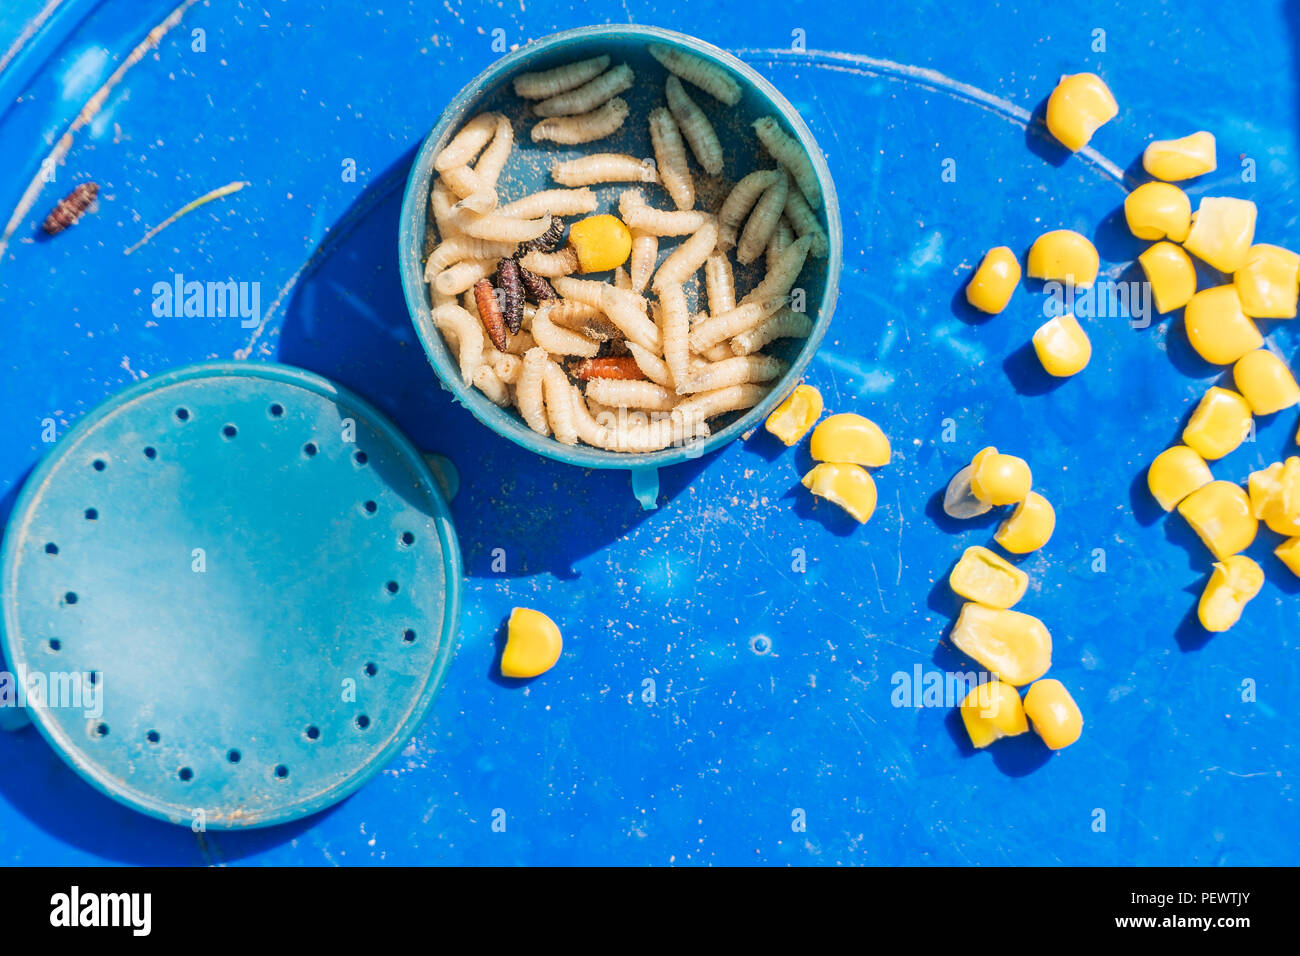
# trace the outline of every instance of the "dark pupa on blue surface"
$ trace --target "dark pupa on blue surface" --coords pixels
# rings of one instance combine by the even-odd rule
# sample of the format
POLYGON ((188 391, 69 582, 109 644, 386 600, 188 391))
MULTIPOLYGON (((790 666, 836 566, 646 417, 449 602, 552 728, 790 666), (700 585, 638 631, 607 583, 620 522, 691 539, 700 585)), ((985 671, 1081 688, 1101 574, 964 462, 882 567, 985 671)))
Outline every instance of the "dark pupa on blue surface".
POLYGON ((48 235, 56 235, 77 222, 93 203, 97 196, 99 188, 96 182, 86 182, 78 185, 60 201, 44 220, 43 229, 48 235))

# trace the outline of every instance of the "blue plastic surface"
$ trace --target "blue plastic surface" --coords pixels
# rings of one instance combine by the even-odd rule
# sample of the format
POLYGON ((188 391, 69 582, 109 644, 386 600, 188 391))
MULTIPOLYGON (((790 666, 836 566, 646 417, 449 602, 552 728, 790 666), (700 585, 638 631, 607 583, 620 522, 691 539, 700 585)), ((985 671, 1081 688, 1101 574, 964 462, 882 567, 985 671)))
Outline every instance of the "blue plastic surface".
POLYGON ((343 800, 405 746, 433 699, 453 651, 460 603, 461 562, 446 505, 420 454, 366 403, 310 373, 267 364, 211 363, 175 370, 133 386, 78 422, 27 481, 5 536, 3 555, 4 654, 26 693, 28 713, 51 744, 94 786, 129 806, 171 822, 220 829, 256 827, 297 819, 343 800))
MULTIPOLYGON (((437 374, 453 395, 487 426, 524 447, 557 460, 586 467, 635 469, 634 493, 645 509, 656 507, 647 470, 694 460, 754 429, 797 383, 823 338, 834 311, 842 265, 842 238, 837 194, 824 157, 799 114, 766 79, 724 51, 693 38, 650 26, 591 26, 545 37, 505 56, 478 75, 452 100, 416 155, 403 199, 398 251, 404 291, 418 335, 437 374), (751 172, 773 164, 756 139, 751 124, 760 117, 775 116, 803 146, 816 172, 824 202, 816 213, 829 239, 827 256, 808 258, 798 284, 805 298, 802 306, 815 324, 807 339, 781 339, 765 350, 790 363, 786 373, 759 404, 744 412, 725 415, 710 423, 713 431, 707 439, 637 456, 580 445, 570 446, 532 431, 513 409, 501 409, 463 380, 455 357, 432 322, 429 286, 424 279, 430 228, 429 201, 436 155, 471 117, 489 110, 512 118, 517 143, 497 185, 504 201, 557 186, 550 169, 557 162, 600 151, 637 156, 654 156, 644 116, 665 100, 661 85, 668 72, 647 52, 650 43, 675 47, 719 65, 739 84, 743 95, 735 107, 722 106, 703 93, 695 97, 709 116, 723 145, 724 171, 715 179, 697 171, 697 206, 710 209, 720 206, 729 186, 751 172), (535 120, 509 83, 515 76, 601 55, 629 65, 641 80, 624 95, 631 117, 617 133, 594 144, 572 147, 533 142, 526 132, 535 120)), ((600 202, 596 212, 617 213, 619 196, 629 187, 625 182, 592 186, 600 202)), ((762 262, 734 268, 739 295, 750 289, 762 278, 762 262)), ((684 238, 666 238, 659 253, 667 256, 684 238)), ((661 190, 651 204, 663 204, 661 190)))
MULTIPOLYGON (((308 367, 369 397, 425 450, 448 455, 462 478, 452 509, 467 569, 458 659, 410 747, 350 799, 309 820, 246 833, 193 834, 129 811, 83 784, 32 729, 0 736, 0 859, 21 863, 940 863, 1299 863, 1297 586, 1259 547, 1269 579, 1234 631, 1207 639, 1191 617, 1209 558, 1178 520, 1153 513, 1141 475, 1218 372, 1189 355, 1178 315, 1137 330, 1122 319, 1086 319, 1095 358, 1083 375, 1050 389, 1021 350, 1042 318, 1042 294, 1022 287, 1004 315, 981 322, 961 308, 961 287, 984 249, 1004 242, 1021 252, 1041 230, 1071 225, 1096 238, 1106 271, 1122 271, 1138 249, 1114 217, 1125 191, 1092 160, 1055 154, 1023 123, 1063 72, 1100 71, 1122 107, 1092 145, 1126 169, 1149 139, 1208 129, 1219 135, 1219 170, 1188 190, 1257 200, 1260 239, 1297 247, 1297 5, 1233 5, 938 3, 845 7, 757 0, 567 8, 450 3, 373 9, 330 3, 195 7, 119 85, 103 121, 85 129, 22 231, 26 238, 75 176, 102 183, 100 211, 52 241, 15 240, 0 262, 4 331, 0 497, 4 505, 43 454, 42 420, 62 430, 140 375, 235 352, 308 367), (661 508, 643 513, 621 474, 549 462, 491 433, 441 390, 412 331, 393 251, 403 186, 414 151, 451 97, 495 57, 494 30, 509 47, 595 17, 659 24, 723 45, 772 80, 801 112, 827 156, 844 210, 845 268, 835 320, 808 373, 833 409, 867 413, 890 433, 897 460, 877 473, 881 509, 866 528, 850 527, 797 486, 807 454, 775 447, 763 434, 662 473, 661 508), (935 494, 984 442, 1025 454, 1060 518, 1051 546, 1021 563, 1033 580, 1023 607, 1047 620, 1057 643, 1052 673, 1074 691, 1088 724, 1079 744, 1051 758, 1029 739, 970 755, 947 707, 894 708, 891 676, 956 664, 943 638, 955 608, 942 581, 965 546, 988 542, 992 523, 958 528, 935 520, 935 494), (155 318, 150 288, 175 274, 262 282, 262 332, 223 317, 155 318), (546 610, 565 631, 565 653, 554 670, 520 688, 493 681, 502 623, 515 604, 546 610), (235 178, 252 185, 179 221, 129 258, 120 252, 185 202, 235 178)), ((166 11, 143 3, 101 5, 0 118, 3 206, 12 209, 58 134, 120 58, 166 11)), ((1214 471, 1234 479, 1294 448, 1295 413, 1276 416, 1214 471)), ((1273 322, 1268 336, 1294 362, 1300 327, 1273 322)))

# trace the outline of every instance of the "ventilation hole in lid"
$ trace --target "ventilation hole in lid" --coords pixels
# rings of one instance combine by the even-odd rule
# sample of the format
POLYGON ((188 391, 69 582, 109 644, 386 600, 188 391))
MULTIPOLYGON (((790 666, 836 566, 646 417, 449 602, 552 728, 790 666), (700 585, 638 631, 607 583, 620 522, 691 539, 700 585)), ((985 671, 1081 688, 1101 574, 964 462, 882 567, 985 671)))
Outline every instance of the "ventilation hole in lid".
POLYGON ((106 462, 101 459, 97 459, 93 461, 92 466, 95 470, 101 472, 105 470, 106 466, 106 462))
POLYGON ((310 740, 317 740, 320 736, 320 729, 314 725, 306 727, 305 736, 310 740))
POLYGON ((238 433, 237 427, 232 424, 226 424, 222 430, 222 435, 227 439, 232 439, 236 437, 238 433))
POLYGON ((269 414, 274 418, 279 418, 283 416, 284 412, 284 407, 278 403, 273 403, 269 408, 269 414))
POLYGON ((227 754, 227 761, 233 764, 239 763, 242 758, 241 752, 237 749, 231 749, 227 754))
POLYGON ((176 419, 182 422, 188 421, 190 417, 190 413, 188 409, 184 407, 179 407, 173 412, 176 419))
POLYGON ((362 507, 366 514, 372 515, 376 513, 378 507, 376 502, 372 500, 365 501, 362 507))
POLYGON ((281 764, 274 767, 274 773, 277 778, 284 779, 288 777, 289 773, 289 768, 285 765, 281 764))
POLYGON ((64 602, 69 605, 75 605, 78 600, 78 595, 74 592, 69 591, 64 594, 64 602))
POLYGON ((94 736, 100 738, 106 737, 109 733, 109 726, 105 723, 102 722, 95 725, 92 732, 94 736))
POLYGON ((399 584, 395 581, 389 581, 385 586, 389 594, 396 594, 399 592, 400 588, 399 584))
POLYGON ((368 455, 363 451, 358 450, 353 455, 353 459, 356 465, 363 466, 367 464, 368 460, 368 455))
POLYGON ((412 629, 407 628, 404 632, 403 637, 404 642, 408 644, 413 643, 416 639, 416 632, 412 629))
POLYGON ((314 442, 308 442, 303 447, 303 452, 305 456, 312 457, 316 455, 319 450, 314 442))
POLYGON ((406 531, 401 534, 400 539, 402 545, 409 547, 414 543, 415 537, 413 533, 406 531))
POLYGON ((143 448, 143 453, 146 458, 153 461, 157 456, 157 452, 155 448, 151 446, 143 448))
POLYGON ((56 555, 60 552, 58 546, 52 542, 45 543, 44 549, 45 553, 51 555, 56 555))
POLYGON ((97 509, 92 507, 85 510, 84 514, 85 520, 97 520, 99 515, 97 509))
POLYGON ((377 673, 377 665, 372 662, 368 662, 363 669, 366 676, 371 677, 375 676, 377 673))
POLYGON ((363 730, 367 729, 370 725, 370 719, 366 714, 361 714, 356 717, 354 722, 357 728, 363 730))
POLYGON ((61 650, 62 646, 61 640, 57 638, 50 638, 47 645, 52 652, 58 652, 61 650))
POLYGON ((150 743, 155 744, 160 741, 160 735, 158 731, 154 730, 149 730, 146 734, 146 740, 150 743))
POLYGON ((194 774, 193 770, 188 767, 181 767, 178 773, 179 778, 183 781, 188 782, 193 778, 194 774))

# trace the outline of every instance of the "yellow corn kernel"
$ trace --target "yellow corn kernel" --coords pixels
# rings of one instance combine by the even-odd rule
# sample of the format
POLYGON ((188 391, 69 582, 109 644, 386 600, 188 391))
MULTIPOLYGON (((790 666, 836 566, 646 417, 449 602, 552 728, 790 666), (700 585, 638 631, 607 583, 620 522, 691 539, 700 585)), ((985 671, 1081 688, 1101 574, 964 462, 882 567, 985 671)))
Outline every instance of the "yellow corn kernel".
POLYGON ((1218 479, 1189 494, 1177 507, 1179 512, 1188 522, 1216 558, 1220 561, 1249 547, 1257 534, 1258 522, 1251 511, 1250 499, 1240 486, 1218 479))
POLYGON ((1284 565, 1298 577, 1300 577, 1300 535, 1287 540, 1274 549, 1275 555, 1282 561, 1284 565))
POLYGON ((1163 241, 1155 244, 1139 255, 1138 260, 1151 286, 1153 299, 1159 313, 1167 313, 1186 305, 1196 292, 1197 278, 1192 260, 1180 246, 1170 242, 1163 241))
POLYGON ((1184 317, 1187 334, 1191 344, 1198 354, 1207 361, 1219 365, 1232 364, 1249 352, 1263 346, 1263 338, 1255 324, 1244 313, 1234 286, 1226 284, 1197 292, 1187 304, 1184 317))
POLYGON ((970 478, 972 491, 976 498, 995 506, 1017 504, 1025 499, 1032 487, 1032 473, 1027 463, 1019 457, 999 453, 995 447, 989 446, 978 453, 972 461, 973 471, 970 478))
POLYGON ((1224 632, 1237 623, 1246 603, 1258 594, 1264 582, 1264 572, 1256 562, 1245 555, 1237 554, 1217 562, 1198 603, 1198 619, 1205 630, 1212 632, 1224 632))
POLYGON ((994 540, 1009 553, 1026 554, 1043 547, 1050 539, 1054 531, 1056 520, 1054 508, 1044 496, 1031 491, 1010 516, 1004 520, 995 534, 994 540))
POLYGON ((1257 210, 1254 202, 1230 197, 1203 197, 1200 202, 1187 237, 1183 244, 1186 249, 1221 272, 1234 274, 1245 262, 1254 237, 1257 210))
POLYGON ((1071 230, 1055 230, 1043 234, 1035 240, 1029 251, 1027 261, 1029 277, 1066 282, 1080 288, 1091 286, 1095 280, 1099 270, 1099 255, 1092 242, 1079 233, 1071 230))
POLYGON ((891 446, 888 438, 874 422, 860 415, 849 413, 841 413, 829 417, 814 429, 810 444, 810 454, 815 461, 849 463, 872 467, 882 466, 889 463, 891 456, 891 446))
POLYGON ((1017 257, 1009 247, 999 246, 988 251, 967 286, 965 292, 968 303, 975 308, 990 314, 997 314, 1004 310, 1021 277, 1021 268, 1017 257))
POLYGON ((1178 139, 1151 142, 1144 151, 1142 162, 1145 170, 1155 178, 1167 181, 1180 181, 1204 174, 1216 169, 1216 144, 1214 135, 1206 131, 1200 131, 1178 139))
POLYGON ((1101 78, 1091 72, 1071 75, 1063 75, 1049 97, 1046 110, 1046 125, 1051 134, 1072 152, 1078 151, 1088 143, 1095 131, 1118 114, 1118 105, 1113 95, 1101 78))
POLYGON ((573 224, 569 231, 569 243, 576 251, 580 272, 587 273, 610 271, 626 262, 631 252, 631 233, 625 224, 615 216, 604 214, 590 217, 573 224))
POLYGON ((1184 445, 1177 445, 1165 450, 1150 465, 1147 476, 1148 488, 1164 511, 1170 512, 1188 495, 1213 481, 1211 470, 1201 456, 1194 450, 1184 445))
POLYGON ((1248 480, 1248 492, 1252 515, 1258 519, 1262 519, 1271 530, 1288 537, 1300 534, 1300 458, 1293 456, 1284 462, 1277 462, 1262 470, 1251 473, 1248 480))
POLYGON ((1136 238, 1154 240, 1167 238, 1175 242, 1185 241, 1190 230, 1191 205, 1188 195, 1177 186, 1161 182, 1149 182, 1139 186, 1128 195, 1124 203, 1124 211, 1127 225, 1136 238))
POLYGON ((539 675, 550 669, 557 661, 562 651, 562 636, 557 626, 546 614, 530 609, 517 607, 512 610, 507 629, 507 641, 501 660, 501 672, 503 676, 515 678, 527 678, 539 675))
POLYGON ((1256 244, 1251 246, 1241 267, 1234 273, 1233 280, 1246 315, 1256 318, 1294 318, 1297 314, 1297 298, 1300 293, 1300 254, 1278 246, 1267 244, 1256 244))
POLYGON ((960 596, 989 608, 1010 608, 1022 598, 1028 586, 1028 575, 986 547, 974 546, 966 550, 951 572, 949 579, 950 588, 960 596))
POLYGON ((1065 686, 1055 679, 1043 679, 1032 684, 1025 695, 1023 706, 1035 732, 1051 750, 1060 750, 1076 742, 1081 735, 1083 724, 1080 710, 1065 686))
POLYGON ((1032 344, 1044 369, 1054 377, 1069 377, 1083 370, 1090 360, 1092 351, 1090 341, 1074 316, 1068 314, 1050 319, 1036 330, 1032 337, 1032 344))
POLYGON ((960 704, 961 718, 975 749, 981 749, 1003 737, 1021 734, 1029 729, 1020 696, 1013 686, 996 680, 990 680, 974 686, 960 704))
POLYGON ((1255 415, 1269 415, 1293 406, 1300 402, 1300 386, 1284 361, 1273 353, 1265 349, 1258 349, 1248 353, 1236 362, 1233 371, 1234 381, 1255 415))
POLYGON ((1182 434, 1183 442, 1207 460, 1216 460, 1225 456, 1238 447, 1249 433, 1252 421, 1250 406, 1242 396, 1230 390, 1212 386, 1205 394, 1196 408, 1182 434))
POLYGON ((811 385, 800 384, 794 390, 768 417, 765 423, 766 430, 775 436, 787 446, 792 446, 804 436, 820 416, 823 410, 823 400, 819 391, 811 385))
POLYGON ((868 521, 875 510, 877 499, 877 490, 871 475, 859 465, 850 463, 819 463, 802 478, 802 484, 815 495, 825 498, 843 509, 860 524, 868 521))
POLYGON ((1049 631, 1037 617, 1013 610, 990 608, 971 602, 964 605, 951 635, 952 644, 1004 681, 1016 686, 1027 684, 1042 676, 1050 668, 1052 643, 1049 631))

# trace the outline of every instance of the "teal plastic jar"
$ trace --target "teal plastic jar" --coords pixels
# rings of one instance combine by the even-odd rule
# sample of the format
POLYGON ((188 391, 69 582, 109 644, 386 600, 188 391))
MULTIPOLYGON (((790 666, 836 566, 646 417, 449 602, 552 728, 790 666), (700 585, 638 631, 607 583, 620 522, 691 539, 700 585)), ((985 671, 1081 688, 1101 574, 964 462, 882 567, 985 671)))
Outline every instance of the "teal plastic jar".
MULTIPOLYGON (((644 507, 654 508, 658 493, 658 469, 692 459, 720 447, 756 427, 798 382, 824 335, 836 304, 842 261, 842 232, 836 192, 827 164, 809 129, 792 105, 763 77, 732 55, 701 40, 659 28, 635 25, 599 25, 556 33, 503 56, 475 78, 451 102, 420 148, 409 175, 399 225, 399 258, 404 292, 417 334, 440 381, 480 422, 513 442, 549 458, 582 467, 630 470, 633 490, 644 507), (697 173, 697 187, 716 208, 730 183, 754 170, 775 165, 760 147, 749 124, 761 116, 772 115, 804 146, 816 172, 825 201, 818 213, 830 243, 827 257, 808 260, 799 283, 815 326, 806 340, 779 340, 766 350, 790 363, 787 373, 755 408, 713 420, 713 433, 704 441, 644 454, 619 453, 582 445, 570 446, 532 431, 513 409, 497 407, 475 388, 463 382, 456 359, 432 323, 430 291, 423 278, 434 157, 468 119, 487 109, 505 113, 515 125, 517 145, 498 185, 504 197, 515 197, 556 186, 549 174, 552 163, 596 151, 652 156, 645 119, 650 109, 663 102, 663 69, 647 52, 649 43, 675 46, 722 66, 742 86, 742 100, 733 108, 720 107, 706 94, 691 88, 692 97, 710 114, 724 147, 725 169, 716 182, 697 173), (509 82, 513 76, 607 53, 615 64, 626 61, 637 75, 637 84, 623 95, 632 110, 621 131, 606 139, 574 148, 534 142, 527 136, 527 102, 515 96, 509 82)), ((595 188, 606 210, 616 207, 610 200, 630 184, 606 184, 595 188)), ((743 266, 736 269, 739 288, 749 274, 743 266)), ((661 252, 675 241, 661 241, 661 252)))

